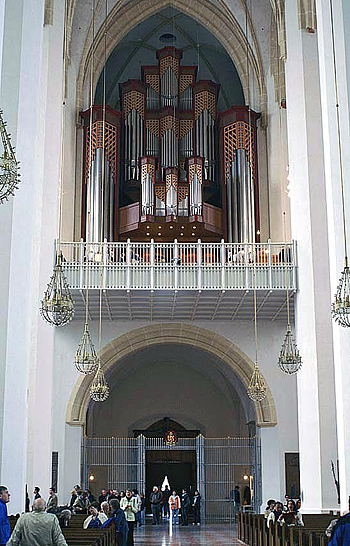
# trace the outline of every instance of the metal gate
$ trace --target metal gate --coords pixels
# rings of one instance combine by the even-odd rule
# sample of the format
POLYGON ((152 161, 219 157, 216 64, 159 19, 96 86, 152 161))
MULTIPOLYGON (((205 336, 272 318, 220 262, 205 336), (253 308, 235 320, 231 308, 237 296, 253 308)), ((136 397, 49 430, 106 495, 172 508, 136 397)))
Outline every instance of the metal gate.
MULTIPOLYGON (((248 477, 246 485, 250 492, 251 503, 247 508, 258 513, 261 502, 261 470, 260 443, 257 438, 206 438, 200 434, 197 438, 179 438, 175 446, 168 446, 162 438, 146 438, 141 435, 137 438, 84 438, 82 453, 82 481, 87 489, 89 485, 89 477, 92 472, 101 482, 101 488, 124 490, 128 488, 136 488, 141 492, 145 492, 146 482, 146 451, 171 450, 195 451, 197 466, 197 487, 202 497, 203 520, 209 522, 227 522, 232 521, 232 491, 237 483, 242 483, 243 474, 248 477)), ((241 497, 243 492, 241 487, 241 497)))

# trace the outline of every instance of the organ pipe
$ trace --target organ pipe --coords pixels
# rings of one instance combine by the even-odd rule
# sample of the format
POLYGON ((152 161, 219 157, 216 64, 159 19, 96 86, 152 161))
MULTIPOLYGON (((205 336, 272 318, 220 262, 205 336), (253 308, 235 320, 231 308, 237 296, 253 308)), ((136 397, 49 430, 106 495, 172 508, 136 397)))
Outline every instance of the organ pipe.
POLYGON ((141 215, 154 215, 154 208, 155 186, 155 171, 156 165, 155 158, 149 156, 141 157, 141 215))
POLYGON ((124 159, 126 180, 139 180, 139 158, 144 154, 144 146, 143 139, 144 125, 143 120, 137 110, 132 109, 130 113, 126 116, 124 124, 125 130, 125 140, 124 159))
POLYGON ((196 155, 204 158, 204 179, 207 180, 214 181, 215 175, 215 121, 208 110, 204 109, 197 119, 195 124, 196 138, 196 155))
POLYGON ((103 148, 96 148, 87 183, 87 203, 86 216, 87 220, 86 227, 86 240, 89 242, 98 242, 104 239, 113 240, 114 198, 114 178, 111 173, 109 163, 105 156, 103 148), (104 178, 104 183, 102 189, 102 182, 104 178), (103 168, 103 162, 105 163, 103 168))
POLYGON ((178 194, 178 170, 173 168, 165 168, 166 192, 166 215, 177 216, 178 194))
POLYGON ((191 216, 198 215, 202 215, 203 199, 202 189, 203 169, 203 158, 199 157, 193 157, 189 159, 189 192, 190 214, 191 216))
POLYGON ((250 164, 245 149, 237 149, 234 160, 231 165, 230 175, 226 185, 227 195, 227 210, 228 242, 236 242, 251 243, 255 241, 255 222, 254 199, 254 187, 250 164))

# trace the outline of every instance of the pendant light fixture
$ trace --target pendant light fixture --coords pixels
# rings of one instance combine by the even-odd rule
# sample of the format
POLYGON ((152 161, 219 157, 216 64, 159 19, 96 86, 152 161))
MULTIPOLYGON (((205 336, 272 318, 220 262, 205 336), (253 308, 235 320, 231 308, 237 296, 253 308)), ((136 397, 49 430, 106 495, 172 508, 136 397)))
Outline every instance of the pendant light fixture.
MULTIPOLYGON (((56 326, 62 326, 70 322, 74 315, 74 304, 64 272, 62 268, 62 255, 60 247, 61 239, 62 211, 62 187, 64 160, 64 140, 65 118, 65 85, 66 63, 66 52, 64 48, 63 55, 63 68, 62 105, 61 128, 61 158, 59 184, 58 238, 55 256, 55 266, 40 306, 40 312, 43 318, 50 324, 56 326)), ((66 48, 67 16, 67 0, 66 0, 65 5, 64 36, 63 47, 66 48)))
POLYGON ((17 162, 14 149, 12 146, 10 136, 6 128, 7 124, 4 120, 2 115, 4 111, 0 110, 0 130, 3 149, 3 153, 0 157, 0 204, 7 200, 10 196, 14 195, 14 190, 18 189, 18 185, 20 176, 19 171, 19 162, 17 162))
MULTIPOLYGON (((83 335, 76 352, 74 362, 77 371, 83 374, 87 375, 95 373, 100 364, 96 352, 89 329, 89 276, 86 281, 85 315, 85 322, 83 335)), ((92 43, 93 45, 91 57, 90 76, 90 132, 89 137, 90 141, 89 152, 90 178, 92 175, 92 130, 93 108, 93 81, 94 59, 94 47, 95 29, 94 25, 95 9, 95 3, 94 0, 92 2, 92 43)), ((90 241, 89 232, 90 223, 87 220, 87 229, 86 242, 88 246, 90 241)), ((91 202, 88 198, 88 208, 90 208, 91 202)), ((89 275, 89 268, 87 268, 87 275, 89 275)), ((89 218, 89 211, 86 217, 89 218)))
MULTIPOLYGON (((107 0, 105 0, 105 19, 104 42, 104 61, 103 84, 103 106, 102 141, 103 155, 101 185, 101 205, 102 209, 101 214, 101 229, 100 234, 101 256, 102 254, 103 228, 103 218, 105 180, 106 171, 105 166, 106 156, 105 152, 106 100, 106 70, 107 56, 106 52, 107 48, 107 0)), ((99 357, 97 372, 90 386, 90 398, 96 402, 104 402, 109 396, 109 388, 103 372, 101 359, 99 357)), ((103 272, 103 259, 100 262, 100 278, 99 301, 99 347, 100 353, 102 348, 102 298, 103 292, 102 288, 103 272)))
POLYGON ((332 316, 336 323, 344 327, 350 327, 350 272, 348 264, 347 243, 346 225, 345 204, 344 178, 341 139, 339 102, 336 59, 335 48, 334 25, 333 3, 332 0, 330 0, 331 27, 332 43, 333 64, 334 70, 334 79, 336 107, 337 130, 338 136, 338 147, 340 170, 340 183, 341 193, 342 213, 344 252, 344 268, 341 274, 332 306, 332 316))
MULTIPOLYGON (((253 255, 254 259, 253 266, 253 274, 254 286, 253 290, 254 310, 254 327, 255 349, 255 363, 254 370, 247 389, 247 393, 250 399, 256 402, 260 402, 266 397, 267 389, 265 381, 259 369, 258 362, 258 340, 257 317, 256 269, 256 246, 253 244, 253 255)), ((248 13, 247 0, 245 0, 246 28, 246 52, 247 88, 247 96, 249 119, 249 132, 251 125, 250 93, 249 47, 248 36, 248 13)), ((253 178, 253 141, 250 137, 249 153, 250 157, 250 177, 253 178)), ((250 188, 253 188, 254 180, 251 180, 250 188)), ((252 191, 252 199, 254 197, 252 191)), ((254 241, 255 239, 255 233, 254 235, 254 241)))
POLYGON ((90 386, 90 398, 96 402, 102 402, 106 400, 109 396, 109 387, 105 378, 101 365, 101 361, 102 360, 98 359, 98 368, 94 378, 90 386))
MULTIPOLYGON (((279 368, 285 373, 289 375, 292 375, 298 372, 302 366, 302 360, 291 329, 290 318, 289 289, 289 278, 288 259, 287 246, 285 242, 284 252, 284 256, 286 272, 286 295, 287 317, 287 329, 284 340, 282 344, 278 361, 279 368)), ((286 241, 286 212, 283 213, 284 225, 284 240, 286 241)))
POLYGON ((255 343, 255 363, 254 370, 247 389, 247 393, 250 399, 256 402, 260 402, 266 397, 267 393, 267 389, 265 381, 259 369, 258 362, 258 342, 257 319, 257 314, 256 291, 256 269, 255 262, 256 258, 254 253, 254 270, 253 275, 255 284, 254 289, 254 321, 255 343))

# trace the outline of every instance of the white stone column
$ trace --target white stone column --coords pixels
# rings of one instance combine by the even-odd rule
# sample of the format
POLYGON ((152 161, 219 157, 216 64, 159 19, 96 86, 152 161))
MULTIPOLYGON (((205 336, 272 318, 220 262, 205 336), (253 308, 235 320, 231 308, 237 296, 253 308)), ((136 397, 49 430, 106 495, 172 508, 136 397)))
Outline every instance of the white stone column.
POLYGON ((278 426, 269 428, 267 427, 260 429, 261 449, 261 466, 262 488, 262 499, 261 512, 263 512, 265 508, 267 499, 273 499, 278 500, 283 499, 284 485, 282 480, 281 482, 281 466, 280 447, 278 433, 278 426))
POLYGON ((34 485, 39 485, 45 498, 51 481, 51 449, 52 375, 53 365, 54 329, 43 321, 39 314, 39 305, 52 271, 53 259, 53 242, 57 234, 57 210, 60 155, 63 24, 64 2, 55 2, 54 26, 44 27, 44 0, 26 0, 23 4, 23 9, 19 23, 21 30, 19 37, 20 51, 20 70, 17 90, 18 96, 18 125, 16 138, 17 156, 21 163, 22 182, 13 200, 11 233, 7 328, 1 481, 10 487, 12 499, 9 508, 10 513, 23 511, 25 485, 28 484, 30 495, 34 485))
MULTIPOLYGON (((17 133, 18 103, 21 51, 23 1, 13 2, 8 0, 1 3, 0 12, 0 106, 4 113, 4 118, 7 123, 7 127, 11 135, 12 144, 16 147, 17 133)), ((0 467, 2 454, 2 437, 5 377, 5 368, 7 344, 7 323, 9 295, 10 256, 12 233, 13 196, 7 201, 1 205, 0 216, 0 231, 1 235, 0 256, 1 269, 0 282, 0 374, 0 467)))
POLYGON ((299 29, 296 0, 286 0, 287 63, 286 68, 288 141, 290 168, 289 174, 290 186, 292 235, 298 242, 299 290, 296 300, 296 337, 303 361, 303 367, 298 376, 298 417, 301 491, 304 512, 313 512, 337 507, 337 497, 330 469, 330 460, 337 458, 335 418, 333 350, 332 328, 330 313, 330 290, 328 252, 327 214, 323 154, 320 93, 318 65, 317 36, 299 29))
MULTIPOLYGON (((340 181, 340 160, 338 144, 338 131, 336 115, 336 102, 330 5, 329 0, 316 0, 319 50, 324 154, 328 212, 328 225, 331 295, 333 299, 341 272, 344 266, 344 246, 340 181)), ((341 497, 341 510, 348 509, 348 497, 350 493, 350 386, 349 358, 350 350, 350 331, 339 326, 333 322, 334 364, 336 381, 337 425, 341 497)), ((350 193, 349 189, 350 165, 350 133, 349 120, 350 84, 350 56, 347 25, 350 19, 350 6, 348 1, 333 0, 334 32, 338 87, 338 96, 341 136, 347 227, 350 220, 350 193)), ((350 234, 348 229, 348 241, 350 234)))

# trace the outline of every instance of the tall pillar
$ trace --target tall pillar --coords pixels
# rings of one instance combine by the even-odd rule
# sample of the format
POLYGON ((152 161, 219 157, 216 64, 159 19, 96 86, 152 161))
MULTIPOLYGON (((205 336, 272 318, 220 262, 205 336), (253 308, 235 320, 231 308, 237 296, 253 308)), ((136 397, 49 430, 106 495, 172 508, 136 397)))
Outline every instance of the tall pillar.
POLYGON ((334 380, 332 328, 330 313, 331 296, 329 274, 328 251, 327 214, 323 155, 320 91, 318 63, 317 37, 299 28, 298 15, 298 4, 293 0, 285 0, 286 15, 287 51, 286 74, 288 138, 292 236, 298 242, 299 290, 296 300, 296 339, 303 361, 303 366, 298 375, 298 416, 301 494, 304 512, 315 512, 337 507, 337 498, 330 467, 330 459, 337 460, 337 448, 335 423, 334 380))
MULTIPOLYGON (((23 10, 23 1, 13 2, 8 0, 1 3, 0 10, 0 103, 8 129, 11 134, 12 145, 16 146, 20 67, 21 67, 21 38, 23 10)), ((5 367, 7 348, 7 322, 9 299, 10 255, 12 235, 12 220, 14 196, 1 205, 0 216, 0 231, 1 235, 0 256, 1 269, 0 282, 0 375, 0 468, 2 453, 2 436, 5 380, 5 367)))
MULTIPOLYGON (((23 4, 18 21, 19 30, 13 44, 14 51, 19 47, 19 62, 18 79, 13 80, 13 95, 17 102, 14 114, 17 124, 15 139, 17 157, 21 162, 21 184, 12 200, 12 215, 9 230, 11 236, 9 249, 8 294, 6 357, 2 363, 4 367, 4 380, 1 482, 6 484, 11 492, 10 513, 23 511, 25 487, 27 483, 30 494, 34 485, 41 487, 44 498, 51 483, 51 424, 54 329, 43 321, 39 314, 40 301, 52 272, 53 260, 53 241, 57 234, 57 210, 60 157, 61 108, 62 64, 64 3, 55 1, 54 26, 44 26, 44 0, 26 0, 15 5, 23 4)), ((3 63, 13 60, 11 50, 4 51, 3 63)), ((8 89, 5 94, 9 100, 8 89)))
MULTIPOLYGON (((330 265, 331 295, 333 299, 344 263, 344 244, 342 220, 342 208, 340 182, 340 159, 338 145, 338 131, 336 115, 336 103, 330 4, 329 0, 316 0, 319 50, 323 133, 323 146, 325 161, 325 171, 328 212, 329 261, 330 265)), ((350 410, 350 376, 349 365, 350 343, 350 331, 339 326, 333 322, 332 329, 334 348, 334 363, 336 382, 337 427, 341 498, 341 510, 348 510, 348 497, 350 493, 350 424, 349 420, 350 410)), ((350 221, 350 193, 349 189, 350 169, 349 159, 350 151, 350 134, 349 113, 350 91, 349 85, 350 67, 350 53, 347 35, 350 18, 350 6, 347 0, 333 0, 334 32, 338 87, 338 97, 341 133, 347 227, 350 221)), ((348 229, 348 242, 350 233, 348 229)))

